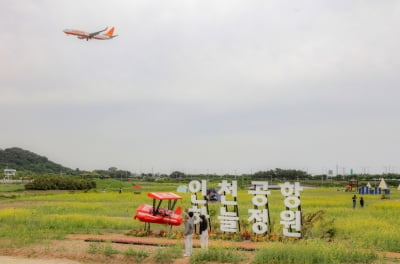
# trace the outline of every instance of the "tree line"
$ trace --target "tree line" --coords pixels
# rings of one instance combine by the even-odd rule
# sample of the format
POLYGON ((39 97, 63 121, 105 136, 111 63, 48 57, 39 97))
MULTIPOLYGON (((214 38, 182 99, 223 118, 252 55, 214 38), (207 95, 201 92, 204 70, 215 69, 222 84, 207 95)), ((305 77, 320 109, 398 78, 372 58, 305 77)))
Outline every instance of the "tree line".
POLYGON ((48 158, 20 148, 15 147, 2 150, 0 148, 0 168, 4 169, 8 168, 17 170, 17 178, 24 177, 34 178, 46 176, 61 176, 65 175, 72 176, 76 176, 82 178, 112 178, 122 180, 127 180, 133 177, 145 181, 179 181, 183 182, 193 179, 205 179, 218 181, 222 178, 238 178, 242 181, 261 180, 272 182, 278 180, 297 181, 314 180, 327 181, 325 180, 345 181, 351 178, 362 180, 375 180, 383 177, 386 179, 400 179, 400 175, 394 173, 379 175, 362 174, 327 176, 326 174, 320 175, 311 175, 305 171, 292 169, 282 169, 278 168, 264 171, 260 171, 250 174, 242 174, 238 175, 226 174, 221 175, 213 174, 189 174, 179 171, 174 171, 170 174, 150 173, 145 173, 135 174, 128 170, 122 170, 115 167, 111 167, 106 170, 99 169, 91 171, 83 171, 78 168, 71 169, 51 161, 48 158))

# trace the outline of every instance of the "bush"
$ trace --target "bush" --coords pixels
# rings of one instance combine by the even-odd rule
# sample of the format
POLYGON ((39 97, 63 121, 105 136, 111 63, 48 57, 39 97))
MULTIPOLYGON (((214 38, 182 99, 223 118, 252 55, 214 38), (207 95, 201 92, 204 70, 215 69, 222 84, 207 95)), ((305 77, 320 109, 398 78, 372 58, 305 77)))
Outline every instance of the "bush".
POLYGON ((103 254, 106 256, 111 256, 119 253, 119 251, 114 249, 113 248, 110 242, 105 243, 107 244, 100 243, 102 244, 97 243, 93 243, 89 244, 89 247, 87 252, 90 254, 103 254))
POLYGON ((164 248, 160 247, 156 252, 154 257, 154 261, 155 263, 159 263, 166 264, 173 263, 173 260, 181 256, 181 247, 177 246, 169 246, 171 247, 166 247, 164 248))
POLYGON ((101 252, 101 247, 97 244, 99 243, 90 243, 89 246, 88 250, 86 251, 90 254, 97 254, 101 252))
POLYGON ((37 178, 30 183, 25 185, 25 189, 30 190, 86 190, 96 188, 96 182, 91 180, 79 179, 74 178, 70 177, 40 177, 42 178, 37 178))
POLYGON ((134 258, 135 262, 141 262, 141 261, 149 256, 149 253, 145 252, 147 251, 140 250, 136 251, 132 248, 128 248, 124 253, 125 257, 129 257, 134 258))
POLYGON ((117 250, 115 250, 112 246, 110 242, 108 242, 104 247, 103 254, 107 256, 111 256, 112 255, 117 254, 120 252, 117 250))
POLYGON ((330 240, 334 237, 336 233, 336 229, 334 223, 335 219, 329 219, 329 220, 324 217, 326 211, 321 210, 312 213, 304 214, 302 217, 302 238, 324 238, 330 240))

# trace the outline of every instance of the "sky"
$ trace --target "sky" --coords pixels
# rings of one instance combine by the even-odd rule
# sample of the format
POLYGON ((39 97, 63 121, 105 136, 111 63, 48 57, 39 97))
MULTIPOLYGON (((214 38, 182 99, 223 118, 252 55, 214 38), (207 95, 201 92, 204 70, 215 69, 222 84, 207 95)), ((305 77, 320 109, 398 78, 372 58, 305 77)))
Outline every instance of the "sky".
POLYGON ((372 0, 291 0, 250 1, 228 0, 131 0, 121 1, 89 0, 85 1, 47 0, 3 0, 0 9, 0 22, 2 29, 0 36, 0 149, 18 147, 37 153, 65 166, 85 170, 116 168, 135 172, 170 173, 177 170, 186 173, 242 174, 278 168, 304 170, 312 174, 332 173, 400 173, 400 85, 400 2, 395 0, 380 1, 372 0), (94 32, 114 25, 117 37, 111 40, 83 40, 64 34, 63 29, 77 29, 94 32))

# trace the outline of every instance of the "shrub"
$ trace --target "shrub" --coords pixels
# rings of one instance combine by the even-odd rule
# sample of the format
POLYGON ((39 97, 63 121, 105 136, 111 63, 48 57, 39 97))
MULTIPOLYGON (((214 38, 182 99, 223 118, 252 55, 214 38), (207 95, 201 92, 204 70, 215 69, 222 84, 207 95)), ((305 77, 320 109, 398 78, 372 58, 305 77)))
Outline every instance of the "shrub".
POLYGON ((312 213, 304 214, 302 217, 302 238, 319 238, 332 239, 336 233, 336 229, 334 225, 334 219, 329 220, 324 217, 325 211, 321 210, 312 213))
POLYGON ((109 256, 116 254, 120 253, 119 252, 119 251, 114 249, 109 241, 104 247, 103 252, 104 255, 109 256))
POLYGON ((96 188, 96 182, 92 180, 78 179, 70 177, 40 177, 42 178, 37 178, 30 183, 25 185, 25 189, 30 190, 85 190, 89 189, 96 188))
POLYGON ((159 247, 156 252, 154 258, 155 263, 163 263, 168 264, 173 262, 173 260, 181 256, 181 247, 177 246, 171 246, 167 247, 159 247))
POLYGON ((101 252, 100 245, 99 247, 98 243, 91 243, 90 242, 89 247, 87 252, 90 254, 97 254, 101 252))
POLYGON ((140 250, 136 251, 132 248, 128 248, 124 253, 124 254, 126 257, 130 257, 134 258, 135 262, 141 262, 141 261, 149 256, 149 253, 145 252, 147 251, 140 250))
POLYGON ((89 244, 88 253, 91 254, 99 254, 101 253, 107 256, 109 256, 120 253, 118 252, 120 251, 113 249, 113 248, 110 242, 109 242, 105 244, 93 243, 89 244))

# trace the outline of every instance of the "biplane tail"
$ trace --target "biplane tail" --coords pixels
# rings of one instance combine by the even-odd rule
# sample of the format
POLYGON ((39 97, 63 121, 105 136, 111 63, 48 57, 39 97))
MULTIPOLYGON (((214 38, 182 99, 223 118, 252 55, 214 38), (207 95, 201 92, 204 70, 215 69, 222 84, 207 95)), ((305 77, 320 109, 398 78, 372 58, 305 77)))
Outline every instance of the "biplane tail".
POLYGON ((174 214, 179 215, 181 214, 182 208, 181 206, 178 206, 176 210, 175 209, 174 214))

